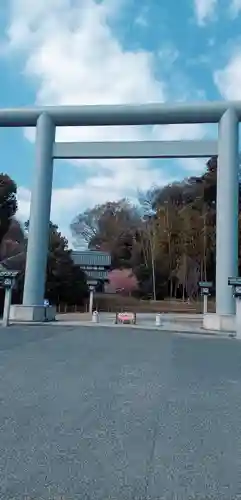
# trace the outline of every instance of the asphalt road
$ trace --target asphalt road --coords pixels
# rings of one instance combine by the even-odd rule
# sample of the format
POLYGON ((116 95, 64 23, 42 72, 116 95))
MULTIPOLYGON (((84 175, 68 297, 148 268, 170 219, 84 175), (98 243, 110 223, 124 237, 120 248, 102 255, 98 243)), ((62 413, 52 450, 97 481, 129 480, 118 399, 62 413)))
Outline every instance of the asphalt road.
POLYGON ((13 327, 0 329, 0 498, 6 500, 88 500, 162 500, 232 500, 241 498, 241 342, 237 340, 189 337, 151 331, 112 328, 34 326, 23 328, 13 327))

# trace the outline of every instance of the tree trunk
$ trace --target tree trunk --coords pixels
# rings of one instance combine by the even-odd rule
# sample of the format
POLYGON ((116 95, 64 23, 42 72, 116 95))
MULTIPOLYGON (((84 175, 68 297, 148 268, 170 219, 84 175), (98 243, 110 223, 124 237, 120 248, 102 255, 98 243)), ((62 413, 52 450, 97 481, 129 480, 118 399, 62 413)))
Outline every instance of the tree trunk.
POLYGON ((153 300, 156 301, 156 288, 155 271, 155 267, 154 250, 154 246, 152 236, 150 233, 150 246, 151 258, 152 276, 153 294, 153 300))
POLYGON ((207 281, 207 253, 206 255, 207 247, 207 233, 206 216, 206 208, 203 209, 205 210, 204 217, 204 231, 203 248, 203 262, 204 270, 203 268, 204 274, 204 281, 207 281))
POLYGON ((173 292, 173 280, 171 276, 170 281, 170 298, 172 298, 173 292))

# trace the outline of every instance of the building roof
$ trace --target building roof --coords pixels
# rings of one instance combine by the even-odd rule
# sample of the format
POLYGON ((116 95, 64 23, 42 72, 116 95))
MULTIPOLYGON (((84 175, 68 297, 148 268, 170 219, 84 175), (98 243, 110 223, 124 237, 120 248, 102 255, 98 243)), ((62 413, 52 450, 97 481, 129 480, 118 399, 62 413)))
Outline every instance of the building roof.
POLYGON ((81 267, 84 266, 99 266, 103 267, 108 268, 111 266, 111 257, 109 253, 105 252, 98 251, 92 250, 87 250, 85 251, 72 251, 71 253, 72 259, 75 265, 77 265, 81 267))

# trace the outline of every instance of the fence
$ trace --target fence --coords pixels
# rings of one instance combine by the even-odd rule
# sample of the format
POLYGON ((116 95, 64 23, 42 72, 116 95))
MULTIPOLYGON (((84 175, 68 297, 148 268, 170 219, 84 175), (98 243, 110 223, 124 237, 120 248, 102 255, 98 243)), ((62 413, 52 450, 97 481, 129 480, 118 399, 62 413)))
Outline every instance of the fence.
MULTIPOLYGON (((115 294, 94 294, 94 309, 96 309, 100 312, 107 312, 111 313, 122 312, 141 312, 146 313, 150 312, 157 313, 157 312, 164 313, 201 313, 203 312, 203 304, 202 300, 195 301, 189 303, 174 299, 172 300, 153 301, 143 300, 139 300, 133 297, 126 297, 115 294)), ((68 306, 64 304, 57 305, 57 313, 67 313, 88 312, 88 302, 83 306, 68 306)), ((208 310, 210 312, 215 312, 215 301, 209 299, 208 310)))

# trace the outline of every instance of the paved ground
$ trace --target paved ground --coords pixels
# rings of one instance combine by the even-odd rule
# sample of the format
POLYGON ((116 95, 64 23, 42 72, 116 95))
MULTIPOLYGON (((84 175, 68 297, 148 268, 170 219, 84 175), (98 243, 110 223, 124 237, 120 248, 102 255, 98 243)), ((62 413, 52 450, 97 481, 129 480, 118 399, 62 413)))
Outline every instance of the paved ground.
MULTIPOLYGON (((203 321, 203 314, 186 314, 184 313, 180 314, 164 313, 161 317, 165 324, 168 323, 177 323, 192 324, 197 326, 201 326, 203 321)), ((67 313, 65 314, 57 314, 56 319, 59 321, 88 321, 88 314, 78 313, 67 313)), ((147 326, 151 325, 155 325, 156 319, 156 313, 137 313, 137 324, 145 325, 147 326)), ((99 319, 101 323, 111 324, 115 323, 116 313, 99 312, 99 319)))
MULTIPOLYGON (((150 313, 138 313, 136 325, 132 326, 132 328, 156 329, 163 331, 175 332, 178 331, 184 333, 212 334, 222 336, 227 336, 235 332, 220 332, 207 330, 203 329, 203 315, 197 314, 165 314, 161 315, 161 326, 156 326, 156 314, 150 313)), ((57 326, 63 325, 74 326, 88 326, 92 325, 91 316, 88 318, 87 316, 80 313, 69 313, 65 314, 58 314, 56 318, 57 320, 55 324, 57 326)), ((116 315, 113 313, 99 313, 98 322, 95 326, 107 327, 108 326, 116 326, 115 323, 116 315)))
POLYGON ((151 331, 110 328, 33 326, 19 328, 0 329, 0 499, 63 500, 155 500, 232 500, 241 498, 241 341, 225 339, 189 337, 151 331))

